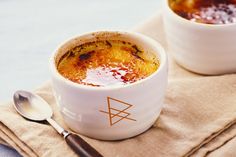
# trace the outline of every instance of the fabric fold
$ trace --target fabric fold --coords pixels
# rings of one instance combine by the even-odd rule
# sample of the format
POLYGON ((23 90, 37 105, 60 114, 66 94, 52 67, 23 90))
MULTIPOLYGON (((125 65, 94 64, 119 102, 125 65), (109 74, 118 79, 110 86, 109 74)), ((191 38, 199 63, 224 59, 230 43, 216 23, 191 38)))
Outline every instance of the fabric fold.
POLYGON ((228 157, 235 156, 235 151, 233 154, 229 155, 230 154, 228 153, 233 151, 229 149, 229 150, 221 152, 217 152, 220 150, 224 150, 224 147, 228 148, 227 147, 228 143, 229 143, 235 139, 236 135, 236 128, 235 119, 229 126, 231 127, 223 129, 222 129, 223 131, 217 136, 216 136, 211 140, 207 143, 201 147, 192 154, 192 157, 204 156, 213 156, 213 154, 219 156, 226 156, 228 157), (221 155, 224 154, 226 155, 221 155))
POLYGON ((38 157, 37 153, 36 155, 35 153, 31 148, 27 146, 28 145, 19 139, 18 138, 14 133, 5 126, 3 125, 5 124, 0 123, 0 134, 1 138, 3 138, 5 142, 6 143, 10 146, 14 148, 22 155, 26 157, 38 157))
MULTIPOLYGON (((176 63, 174 61, 169 54, 165 38, 161 15, 159 12, 157 15, 148 20, 143 24, 133 29, 149 36, 160 42, 166 50, 169 56, 169 81, 165 99, 165 104, 161 113, 155 124, 147 131, 133 138, 117 141, 101 141, 89 138, 82 135, 80 136, 89 143, 105 156, 136 157, 144 156, 149 157, 155 156, 166 157, 196 156, 198 157, 209 156, 217 153, 222 155, 224 150, 225 153, 235 145, 236 128, 235 124, 236 120, 236 74, 223 75, 219 76, 204 76, 192 73, 184 69, 176 63)), ((19 152, 25 157, 32 156, 48 157, 51 156, 77 156, 66 144, 62 137, 50 126, 45 124, 28 121, 17 114, 13 107, 12 102, 7 105, 0 107, 0 138, 19 152)), ((53 109, 54 113, 53 119, 66 129, 70 129, 64 123, 57 106, 53 95, 50 83, 47 83, 36 90, 35 93, 39 95, 49 103, 53 109)))

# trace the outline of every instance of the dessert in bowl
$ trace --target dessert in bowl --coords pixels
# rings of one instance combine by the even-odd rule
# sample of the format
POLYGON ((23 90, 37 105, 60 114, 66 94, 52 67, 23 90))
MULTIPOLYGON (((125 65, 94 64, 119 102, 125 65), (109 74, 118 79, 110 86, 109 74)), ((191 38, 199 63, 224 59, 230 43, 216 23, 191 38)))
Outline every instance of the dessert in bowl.
POLYGON ((61 45, 52 56, 50 62, 52 77, 53 87, 56 99, 63 117, 67 125, 76 132, 93 138, 105 140, 116 140, 131 137, 140 134, 152 126, 158 117, 162 108, 165 90, 167 83, 167 57, 161 45, 152 39, 141 34, 133 32, 115 31, 99 31, 84 34, 69 40, 61 45))
POLYGON ((236 72, 236 43, 235 45, 236 37, 235 35, 236 31, 236 2, 233 0, 210 0, 206 1, 202 0, 164 0, 164 9, 163 16, 166 36, 169 50, 177 62, 188 70, 201 74, 214 75, 232 73, 236 72))

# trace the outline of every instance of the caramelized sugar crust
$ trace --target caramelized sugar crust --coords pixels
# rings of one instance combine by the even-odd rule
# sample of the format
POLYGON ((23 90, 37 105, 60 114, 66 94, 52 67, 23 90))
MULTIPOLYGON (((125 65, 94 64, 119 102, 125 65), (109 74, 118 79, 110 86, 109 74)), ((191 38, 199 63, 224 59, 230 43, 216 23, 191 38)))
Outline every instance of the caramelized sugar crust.
POLYGON ((128 42, 121 41, 117 40, 109 40, 105 41, 100 41, 92 42, 77 46, 63 55, 60 60, 57 66, 58 72, 66 78, 74 82, 81 84, 93 86, 104 86, 124 84, 129 84, 145 78, 152 74, 157 70, 159 66, 159 62, 155 55, 148 54, 140 49, 135 45, 128 42))
POLYGON ((173 11, 184 18, 188 19, 189 20, 201 23, 210 24, 223 24, 236 23, 236 0, 169 0, 169 4, 173 11))

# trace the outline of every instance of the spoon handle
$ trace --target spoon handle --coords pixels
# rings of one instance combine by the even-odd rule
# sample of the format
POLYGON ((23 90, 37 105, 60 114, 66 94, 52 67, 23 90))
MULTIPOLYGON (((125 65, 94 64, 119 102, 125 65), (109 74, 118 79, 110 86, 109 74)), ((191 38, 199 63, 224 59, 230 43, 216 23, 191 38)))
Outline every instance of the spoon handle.
POLYGON ((104 157, 90 145, 80 137, 77 135, 69 132, 65 130, 59 125, 51 118, 47 118, 46 120, 51 124, 58 133, 62 135, 69 146, 81 157, 104 157))
POLYGON ((65 138, 66 141, 69 146, 81 157, 104 157, 101 154, 85 141, 82 138, 75 134, 69 133, 65 138))

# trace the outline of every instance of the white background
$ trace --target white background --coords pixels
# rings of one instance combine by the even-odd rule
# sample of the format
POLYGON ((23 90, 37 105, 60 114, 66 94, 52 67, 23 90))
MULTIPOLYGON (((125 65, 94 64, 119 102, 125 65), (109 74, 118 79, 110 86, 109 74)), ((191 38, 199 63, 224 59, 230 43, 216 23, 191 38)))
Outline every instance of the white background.
POLYGON ((48 65, 48 61, 51 54, 58 45, 66 39, 84 32, 100 29, 129 29, 143 21, 156 12, 157 12, 160 7, 160 0, 0 0, 0 102, 10 101, 15 90, 20 89, 32 90, 41 84, 45 81, 50 79, 50 75, 48 65))

